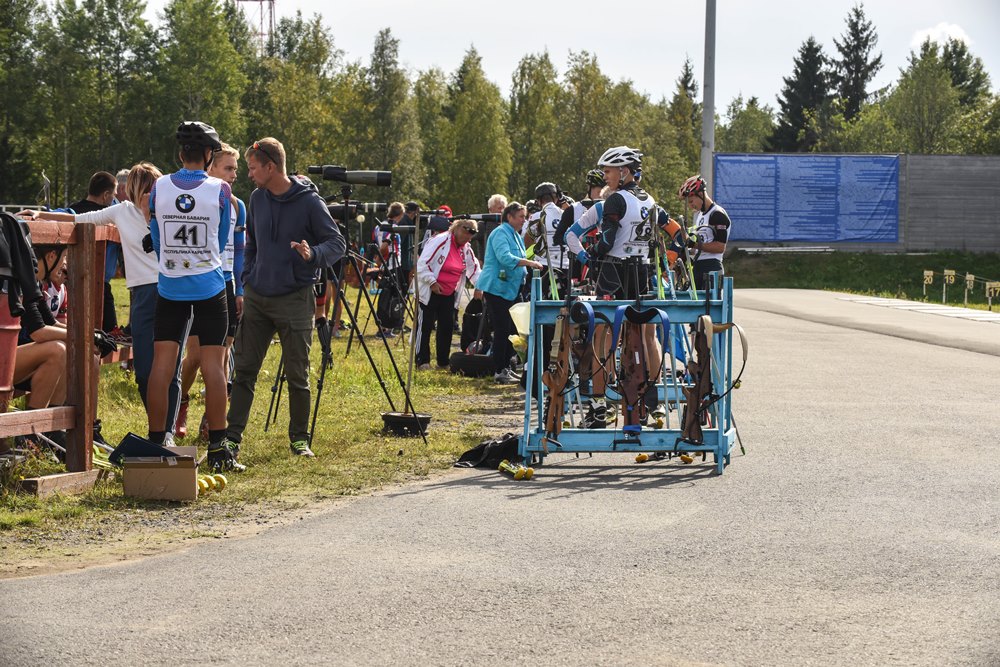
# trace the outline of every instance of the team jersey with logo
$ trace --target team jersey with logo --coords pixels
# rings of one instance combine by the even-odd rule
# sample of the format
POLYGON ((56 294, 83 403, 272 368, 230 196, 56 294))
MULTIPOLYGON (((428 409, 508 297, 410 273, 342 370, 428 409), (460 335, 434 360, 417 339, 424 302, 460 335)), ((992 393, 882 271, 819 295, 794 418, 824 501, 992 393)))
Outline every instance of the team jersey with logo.
MULTIPOLYGON (((618 227, 613 236, 613 243, 606 253, 607 256, 619 259, 631 257, 641 257, 644 263, 648 263, 650 241, 655 220, 656 210, 655 202, 651 196, 638 188, 629 188, 616 191, 609 198, 604 208, 604 214, 606 219, 610 208, 617 210, 621 204, 612 200, 619 195, 624 202, 624 211, 618 221, 618 227)), ((603 221, 601 235, 607 235, 603 221)))
POLYGON ((231 216, 230 187, 220 179, 207 176, 204 171, 182 170, 176 174, 163 176, 157 180, 150 198, 151 220, 150 231, 159 261, 158 293, 165 298, 178 301, 201 300, 213 296, 224 289, 223 260, 225 241, 229 235, 231 216))
POLYGON ((67 295, 67 290, 65 284, 57 286, 53 282, 46 281, 44 284, 46 298, 51 312, 56 321, 65 323, 67 318, 67 308, 68 304, 67 295))
POLYGON ((569 265, 569 259, 565 247, 555 244, 555 235, 561 219, 562 211, 555 203, 548 202, 538 214, 534 214, 525 226, 527 230, 536 241, 535 260, 546 266, 552 265, 556 268, 567 269, 569 265))
MULTIPOLYGON (((703 243, 707 243, 715 241, 726 243, 731 225, 731 220, 725 210, 715 202, 705 213, 698 212, 694 222, 699 240, 703 243)), ((724 253, 713 253, 702 251, 698 256, 697 260, 717 259, 722 261, 724 253)))

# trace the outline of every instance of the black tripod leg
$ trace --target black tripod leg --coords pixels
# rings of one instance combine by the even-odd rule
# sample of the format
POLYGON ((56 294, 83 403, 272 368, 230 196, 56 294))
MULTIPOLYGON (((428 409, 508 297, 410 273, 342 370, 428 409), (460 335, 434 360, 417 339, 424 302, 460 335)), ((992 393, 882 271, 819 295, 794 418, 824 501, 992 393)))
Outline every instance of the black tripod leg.
MULTIPOLYGON (((420 432, 425 445, 428 445, 425 431, 413 406, 410 394, 407 389, 387 339, 383 336, 381 339, 386 351, 400 386, 404 394, 406 406, 410 414, 412 414, 415 422, 420 432)), ((370 294, 369 295, 366 290, 365 295, 369 308, 374 309, 370 294)), ((388 392, 380 377, 379 380, 388 399, 389 397, 388 392)), ((364 339, 359 337, 359 340, 365 348, 367 354, 367 347, 364 343, 364 339)), ((375 366, 369 353, 369 359, 374 370, 375 366)), ((352 261, 357 261, 352 257, 352 261)), ((391 406, 392 401, 389 399, 391 406)))
POLYGON ((320 344, 321 350, 321 365, 320 372, 317 384, 316 399, 313 409, 313 415, 308 437, 309 444, 312 445, 316 422, 318 414, 320 402, 325 383, 325 377, 327 369, 332 367, 332 327, 328 318, 316 327, 317 338, 320 344))
MULTIPOLYGON (((386 397, 392 411, 395 413, 396 409, 383 378, 376 365, 364 337, 359 334, 358 340, 380 385, 386 397)), ((348 315, 351 321, 352 327, 357 328, 357 318, 355 313, 348 310, 348 315)), ((370 295, 367 294, 367 290, 361 290, 364 292, 370 303, 370 295)), ((351 261, 357 261, 351 258, 351 261)))
MULTIPOLYGON (((367 292, 366 282, 362 281, 359 291, 358 297, 354 305, 354 310, 352 315, 350 309, 346 309, 352 324, 351 332, 345 354, 345 358, 350 354, 355 334, 360 340, 363 336, 363 331, 357 325, 357 319, 359 307, 361 300, 361 292, 367 292)), ((365 331, 367 328, 367 320, 365 326, 365 331)), ((371 316, 369 312, 369 318, 371 316)))
POLYGON ((332 366, 332 356, 324 352, 322 356, 322 364, 319 378, 317 382, 316 397, 313 410, 313 415, 310 428, 308 441, 310 447, 312 446, 313 438, 315 432, 316 422, 318 414, 320 401, 324 386, 326 372, 328 365, 332 366))
POLYGON ((280 402, 280 398, 281 386, 284 378, 283 353, 279 360, 279 364, 271 390, 272 395, 267 416, 265 422, 264 432, 268 431, 269 426, 272 422, 272 413, 276 422, 277 415, 277 409, 280 402))

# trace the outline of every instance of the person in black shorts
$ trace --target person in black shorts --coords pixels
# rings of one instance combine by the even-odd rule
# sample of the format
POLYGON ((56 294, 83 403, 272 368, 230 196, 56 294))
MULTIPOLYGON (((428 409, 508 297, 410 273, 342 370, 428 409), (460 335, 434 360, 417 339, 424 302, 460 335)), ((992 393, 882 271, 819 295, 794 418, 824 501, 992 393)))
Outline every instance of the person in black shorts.
POLYGON ((201 122, 183 122, 176 133, 183 168, 174 174, 161 177, 155 184, 149 200, 151 244, 158 255, 158 296, 154 326, 154 357, 148 395, 149 440, 163 443, 167 387, 187 333, 198 336, 201 349, 201 365, 209 430, 208 463, 213 470, 243 470, 237 461, 238 447, 226 440, 226 409, 225 340, 230 327, 223 264, 226 243, 231 225, 231 188, 224 180, 207 175, 207 169, 222 146, 215 129, 201 122))
POLYGON ((694 220, 695 234, 689 238, 688 244, 696 253, 693 263, 694 281, 696 289, 701 290, 706 289, 708 275, 713 272, 724 273, 723 259, 731 226, 731 220, 726 211, 709 196, 706 187, 706 182, 698 174, 689 178, 679 187, 678 197, 685 201, 687 206, 697 212, 694 220))
MULTIPOLYGON (((598 273, 596 283, 596 292, 599 298, 612 298, 618 300, 633 300, 648 292, 650 284, 649 245, 656 219, 656 207, 654 199, 640 187, 642 153, 625 145, 607 149, 598 161, 598 165, 611 192, 603 203, 600 221, 591 214, 584 226, 597 222, 598 235, 594 250, 598 273)), ((643 325, 643 339, 648 365, 663 357, 654 325, 643 325)), ((605 421, 604 399, 600 396, 593 399, 584 423, 589 427, 601 427, 605 421)), ((611 340, 604 327, 595 334, 595 348, 602 359, 608 358, 611 340)), ((646 396, 647 407, 658 410, 655 386, 646 396)), ((582 263, 590 259, 586 252, 577 254, 582 263)), ((603 386, 606 376, 602 378, 595 378, 595 386, 603 386)))
MULTIPOLYGON (((223 255, 223 275, 225 280, 228 323, 225 345, 225 358, 227 363, 242 310, 243 294, 242 280, 243 258, 245 243, 245 204, 233 195, 230 201, 230 231, 223 255)), ((184 360, 182 365, 181 396, 175 427, 176 436, 183 439, 187 434, 187 416, 190 391, 201 365, 200 339, 194 334, 188 336, 184 360)), ((222 147, 209 167, 207 173, 232 185, 236 181, 239 156, 239 151, 224 142, 222 147)), ((209 439, 207 411, 201 422, 199 433, 205 439, 209 439)))

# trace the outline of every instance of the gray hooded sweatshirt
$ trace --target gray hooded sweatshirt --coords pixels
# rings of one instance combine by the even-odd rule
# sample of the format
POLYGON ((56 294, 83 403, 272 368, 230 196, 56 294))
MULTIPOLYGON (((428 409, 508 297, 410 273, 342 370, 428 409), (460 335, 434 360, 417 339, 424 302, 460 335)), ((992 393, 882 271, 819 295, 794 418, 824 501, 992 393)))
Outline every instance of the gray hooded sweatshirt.
POLYGON ((245 259, 243 281, 259 294, 270 297, 289 294, 317 282, 320 269, 331 266, 344 256, 346 247, 344 238, 313 183, 307 179, 291 176, 292 187, 280 196, 272 195, 269 190, 258 188, 251 195, 247 209, 245 259), (291 241, 307 241, 313 252, 311 260, 307 263, 291 245, 291 241))

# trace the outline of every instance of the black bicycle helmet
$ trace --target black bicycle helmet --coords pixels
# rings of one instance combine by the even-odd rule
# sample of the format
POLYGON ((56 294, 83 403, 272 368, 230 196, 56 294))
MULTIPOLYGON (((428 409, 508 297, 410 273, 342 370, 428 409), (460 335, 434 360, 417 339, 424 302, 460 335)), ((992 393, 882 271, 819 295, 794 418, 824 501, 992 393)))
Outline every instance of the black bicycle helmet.
POLYGON ((546 196, 552 196, 557 198, 560 196, 561 192, 555 184, 550 182, 543 182, 536 186, 535 191, 535 198, 540 199, 546 196))
POLYGON ((198 121, 184 121, 177 127, 176 137, 177 143, 181 145, 183 149, 194 149, 200 147, 205 147, 210 148, 213 152, 222 150, 222 145, 217 131, 211 126, 198 121))
POLYGON ((592 169, 587 173, 586 180, 587 186, 588 188, 597 187, 602 187, 606 185, 606 182, 604 178, 603 171, 599 169, 592 169))

